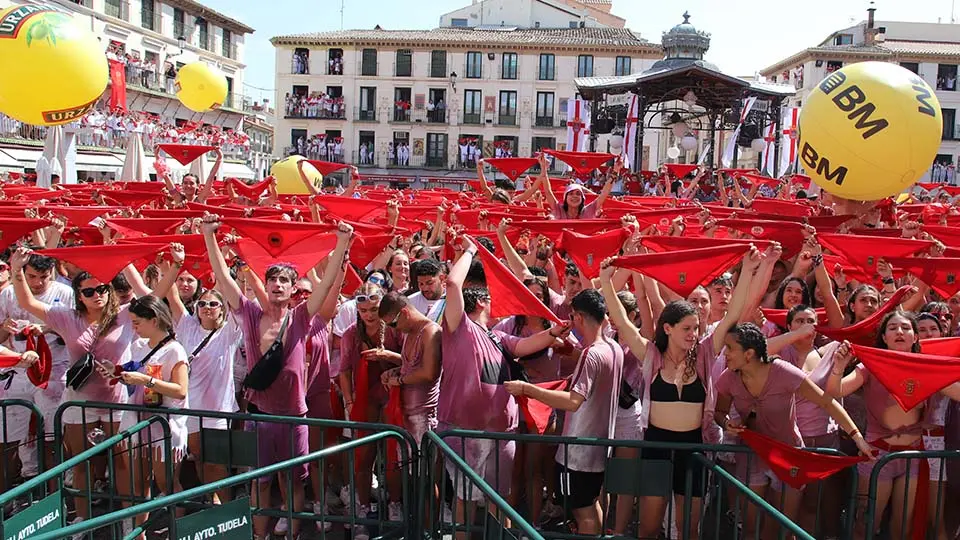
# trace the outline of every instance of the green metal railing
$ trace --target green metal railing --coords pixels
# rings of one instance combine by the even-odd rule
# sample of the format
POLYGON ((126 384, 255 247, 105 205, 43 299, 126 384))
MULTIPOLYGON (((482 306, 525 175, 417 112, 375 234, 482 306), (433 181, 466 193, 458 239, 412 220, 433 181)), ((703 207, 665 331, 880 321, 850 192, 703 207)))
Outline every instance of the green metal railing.
MULTIPOLYGON (((247 431, 228 429, 201 429, 205 456, 199 456, 200 460, 215 459, 214 463, 223 465, 229 472, 251 468, 260 471, 258 475, 263 476, 263 467, 258 463, 256 426, 263 424, 274 424, 320 428, 321 447, 329 446, 326 429, 341 431, 347 428, 356 432, 389 432, 400 440, 401 463, 407 464, 400 475, 402 501, 412 501, 404 505, 404 522, 413 523, 416 518, 413 509, 417 507, 417 498, 419 454, 417 441, 406 431, 394 425, 259 414, 218 412, 188 409, 156 408, 125 404, 74 401, 63 403, 57 411, 54 420, 57 442, 62 440, 62 414, 70 408, 122 411, 126 414, 176 416, 184 416, 197 419, 199 425, 204 425, 204 421, 221 419, 246 424, 247 431), (206 451, 207 443, 215 449, 206 451)), ((320 515, 295 511, 290 504, 284 509, 275 508, 252 493, 253 514, 277 518, 286 518, 289 524, 295 519, 379 527, 394 523, 385 520, 385 511, 378 512, 377 519, 369 519, 365 516, 320 515)), ((355 453, 348 453, 345 467, 350 472, 347 484, 351 500, 357 499, 355 453)), ((378 446, 374 466, 383 478, 386 472, 386 444, 378 446)), ((324 488, 325 472, 322 466, 320 472, 321 493, 315 495, 322 506, 328 502, 324 488)), ((184 500, 179 506, 192 509, 210 508, 211 504, 184 500)), ((94 497, 109 500, 111 509, 117 505, 112 500, 116 497, 112 489, 110 493, 94 497)), ((286 501, 293 501, 293 482, 286 482, 286 501)), ((386 501, 386 482, 381 483, 379 500, 386 501)), ((293 449, 293 434, 291 430, 289 444, 293 449)), ((206 485, 201 476, 200 483, 206 485)))
MULTIPOLYGON (((869 479, 869 488, 866 498, 866 511, 863 520, 865 539, 870 540, 878 536, 873 524, 877 514, 877 495, 879 484, 879 476, 883 468, 896 460, 906 460, 906 472, 904 486, 905 491, 915 489, 916 481, 911 482, 911 465, 913 461, 922 459, 939 458, 943 460, 940 472, 939 483, 930 485, 932 489, 938 488, 936 500, 938 507, 933 522, 942 527, 945 516, 939 511, 940 504, 944 501, 945 493, 947 460, 960 460, 960 450, 942 450, 936 451, 927 450, 923 451, 899 451, 886 454, 879 458, 873 466, 869 479)), ((905 492, 903 502, 901 514, 903 521, 900 525, 901 536, 894 538, 892 531, 889 535, 890 540, 901 540, 911 537, 907 533, 910 529, 911 515, 907 511, 909 498, 905 492)), ((928 516, 927 537, 937 538, 939 536, 933 533, 928 516)), ((892 496, 887 504, 894 504, 892 496)), ((945 510, 951 508, 947 506, 945 510)))
MULTIPOLYGON (((726 483, 759 509, 757 521, 760 522, 760 512, 774 519, 781 527, 787 529, 797 540, 816 540, 816 538, 808 533, 801 527, 738 479, 729 472, 718 465, 701 453, 697 452, 692 455, 703 466, 715 475, 716 481, 715 492, 719 495, 721 486, 726 483)), ((685 519, 681 538, 688 538, 690 533, 689 528, 691 523, 685 519)), ((756 540, 760 539, 761 530, 759 525, 756 529, 756 540)), ((782 530, 779 538, 783 538, 782 530)), ((689 516, 689 511, 685 512, 689 516)))
MULTIPOLYGON (((440 454, 453 463, 457 471, 461 473, 488 498, 486 511, 491 513, 491 505, 503 513, 512 523, 511 529, 518 529, 528 540, 544 540, 542 534, 527 521, 491 486, 472 469, 453 449, 444 442, 440 435, 433 432, 427 432, 424 437, 424 463, 421 468, 426 471, 432 471, 432 465, 440 454)), ((454 529, 458 531, 466 531, 467 535, 471 534, 471 519, 463 526, 454 523, 454 529)), ((421 493, 424 497, 429 496, 432 501, 433 496, 432 481, 421 493)), ((501 526, 498 538, 502 539, 506 529, 501 526)), ((491 538, 485 531, 484 538, 491 538)), ((431 504, 431 515, 434 515, 431 504)), ((432 476, 428 474, 423 477, 432 476)))
MULTIPOLYGON (((312 461, 321 460, 338 453, 353 450, 368 444, 384 441, 389 438, 395 438, 402 442, 405 438, 400 433, 389 431, 381 431, 328 448, 229 477, 224 479, 151 500, 143 503, 77 523, 56 531, 32 537, 31 540, 59 540, 74 534, 83 533, 114 524, 120 521, 161 508, 173 508, 187 499, 203 496, 225 488, 253 481, 262 476, 279 473, 291 467, 306 464, 312 461)), ((316 515, 303 513, 293 513, 294 519, 310 519, 316 515)), ((171 520, 169 538, 176 538, 176 520, 171 520)), ((134 538, 144 530, 138 528, 124 538, 134 538)), ((411 539, 413 530, 409 527, 404 536, 411 539)), ((377 523, 373 520, 355 520, 359 523, 367 522, 377 523)))
POLYGON ((19 452, 20 447, 35 443, 37 455, 38 472, 43 472, 45 468, 45 448, 46 444, 44 416, 34 403, 20 399, 5 399, 0 401, 0 419, 4 420, 0 425, 3 429, 0 429, 0 456, 2 471, 0 475, 0 489, 12 485, 14 479, 10 470, 5 466, 11 461, 7 458, 19 452), (35 420, 35 439, 12 441, 10 433, 10 427, 6 421, 8 410, 16 407, 26 409, 35 420), (7 446, 14 442, 18 442, 16 446, 7 446))

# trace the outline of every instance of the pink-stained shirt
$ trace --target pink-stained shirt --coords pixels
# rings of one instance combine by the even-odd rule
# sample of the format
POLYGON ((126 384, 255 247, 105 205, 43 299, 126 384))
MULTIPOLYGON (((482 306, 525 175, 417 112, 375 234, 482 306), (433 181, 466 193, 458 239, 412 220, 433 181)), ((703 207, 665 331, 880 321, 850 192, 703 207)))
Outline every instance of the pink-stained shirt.
MULTIPOLYGON (((115 323, 104 335, 97 338, 99 323, 89 324, 84 317, 72 308, 62 307, 50 307, 47 311, 47 325, 64 339, 71 366, 88 352, 92 352, 97 360, 110 362, 114 364, 124 364, 131 359, 130 346, 136 337, 132 327, 128 306, 123 306, 119 311, 115 323)), ((85 383, 76 394, 77 399, 114 403, 122 403, 126 401, 125 386, 120 384, 109 385, 108 380, 102 377, 95 369, 85 383)))
MULTIPOLYGON (((619 395, 624 359, 621 345, 605 337, 602 342, 593 343, 583 351, 571 380, 570 390, 585 398, 577 412, 566 412, 562 436, 569 437, 613 439, 615 434, 615 425, 619 403, 619 395)), ((586 472, 604 472, 609 449, 603 446, 561 445, 554 458, 557 462, 571 470, 586 472)))
POLYGON ((774 359, 771 363, 765 384, 759 396, 753 396, 744 385, 740 373, 726 368, 716 382, 716 390, 719 395, 728 395, 732 397, 732 402, 744 424, 748 424, 753 430, 784 443, 799 447, 803 447, 803 440, 797 424, 796 411, 796 391, 807 376, 803 371, 791 364, 779 359, 774 359), (756 412, 756 418, 751 421, 749 417, 751 412, 756 412))
MULTIPOLYGON (((357 385, 357 367, 361 359, 361 354, 365 349, 357 335, 357 324, 353 323, 344 333, 340 341, 341 361, 341 372, 351 371, 354 389, 357 385)), ((381 373, 395 366, 386 362, 374 361, 368 363, 368 399, 382 407, 388 401, 388 394, 381 381, 381 373)), ((397 353, 401 352, 401 337, 395 329, 386 326, 384 331, 383 348, 397 353)))
MULTIPOLYGON (((262 391, 248 390, 250 402, 255 404, 259 410, 265 414, 304 416, 307 411, 305 396, 305 340, 310 327, 311 320, 306 301, 289 311, 289 321, 283 337, 284 366, 278 377, 267 389, 262 391)), ((260 346, 260 324, 263 314, 262 308, 256 303, 242 297, 239 309, 235 311, 243 331, 248 371, 252 369, 262 356, 260 346)))
MULTIPOLYGON (((704 443, 719 443, 719 432, 714 428, 715 424, 713 417, 716 400, 716 393, 713 382, 712 370, 715 364, 717 354, 713 345, 713 333, 711 332, 701 339, 697 346, 696 364, 695 368, 697 375, 703 383, 706 393, 701 424, 704 443)), ((642 376, 643 382, 641 428, 646 429, 649 423, 650 407, 650 386, 655 376, 662 368, 664 364, 662 355, 651 340, 648 345, 643 362, 642 376)))
MULTIPOLYGON (((421 415, 433 413, 437 410, 440 388, 440 377, 432 383, 414 384, 404 384, 401 388, 401 397, 404 414, 409 415, 421 415)), ((402 351, 402 363, 400 372, 401 376, 406 376, 420 369, 423 362, 423 344, 422 339, 423 331, 436 323, 430 323, 425 325, 418 334, 405 336, 402 351)))
MULTIPOLYGON (((464 315, 457 329, 450 333, 444 320, 442 336, 442 369, 438 407, 438 418, 440 422, 457 428, 501 432, 515 431, 518 425, 519 412, 516 400, 504 389, 502 382, 508 379, 502 353, 488 336, 485 329, 464 315), (502 373, 497 381, 493 376, 498 373, 502 373)), ((523 338, 493 331, 508 352, 515 354, 517 345, 523 338)))
MULTIPOLYGON (((516 359, 523 365, 531 383, 538 383, 552 381, 559 378, 560 366, 559 355, 555 355, 551 348, 547 348, 534 355, 516 359)), ((516 329, 516 317, 509 317, 494 326, 494 330, 521 337, 529 337, 543 330, 526 325, 523 329, 516 329)))
POLYGON ((329 321, 317 315, 313 319, 307 337, 306 348, 310 353, 308 369, 305 382, 307 399, 309 400, 322 394, 328 394, 330 390, 330 371, 329 330, 330 326, 329 321))
MULTIPOLYGON (((892 430, 886 427, 881 420, 886 409, 892 406, 900 406, 882 383, 873 376, 864 364, 860 363, 856 367, 864 379, 863 394, 867 419, 866 440, 870 442, 891 437, 897 435, 921 435, 923 428, 922 422, 901 427, 896 430, 892 430)), ((922 365, 917 367, 922 370, 922 365)))
MULTIPOLYGON (((824 409, 800 396, 796 396, 796 410, 797 424, 803 437, 815 437, 835 432, 838 428, 837 424, 824 409)), ((831 342, 824 350, 820 361, 815 369, 806 376, 821 389, 825 389, 834 364, 834 355, 841 342, 831 342)), ((805 358, 799 354, 793 345, 789 345, 780 351, 780 358, 803 371, 805 358)))

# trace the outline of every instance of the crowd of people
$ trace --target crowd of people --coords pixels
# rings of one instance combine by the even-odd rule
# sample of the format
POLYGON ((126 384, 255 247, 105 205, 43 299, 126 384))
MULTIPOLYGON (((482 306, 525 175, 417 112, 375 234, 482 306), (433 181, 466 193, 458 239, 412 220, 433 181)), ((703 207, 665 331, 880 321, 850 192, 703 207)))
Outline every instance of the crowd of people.
POLYGON ((296 154, 311 159, 341 163, 345 163, 344 153, 343 138, 338 136, 330 136, 324 133, 318 133, 305 137, 299 137, 295 142, 294 146, 290 150, 292 154, 296 154))
MULTIPOLYGON (((124 209, 122 217, 190 213, 160 260, 140 270, 132 263, 111 281, 66 252, 54 260, 42 250, 68 244, 71 215, 23 203, 26 216, 49 218, 10 247, 0 261, 0 356, 17 357, 0 397, 30 400, 47 416, 63 401, 88 401, 86 415, 64 414, 66 455, 82 451, 92 421, 112 431, 132 425, 133 415, 94 407, 97 402, 330 419, 341 409, 349 420, 396 423, 420 442, 428 431, 556 434, 581 444, 553 445, 467 437, 446 439, 469 467, 538 525, 557 519, 579 535, 627 534, 650 539, 677 529, 697 539, 711 523, 702 519, 713 481, 692 449, 637 448, 636 443, 747 445, 756 453, 747 458, 738 450, 717 453, 714 461, 801 526, 826 538, 840 535, 841 512, 853 512, 857 537, 883 529, 894 539, 927 530, 937 538, 955 538, 960 460, 934 457, 892 462, 879 474, 874 522, 865 520, 875 458, 900 450, 960 449, 960 384, 942 376, 944 345, 928 339, 960 335, 960 293, 949 273, 898 270, 911 263, 932 265, 959 244, 953 230, 960 212, 949 194, 934 200, 919 191, 906 201, 866 204, 834 198, 799 179, 748 181, 734 171, 661 169, 648 182, 613 164, 603 173, 586 171, 592 182, 551 178, 545 154, 521 191, 504 191, 486 182, 483 160, 470 152, 479 177, 472 194, 432 189, 406 193, 362 188, 355 168, 345 193, 324 195, 303 176, 310 200, 279 196, 274 183, 247 187, 188 176, 180 187, 170 184, 146 206, 124 209), (290 229, 208 211, 212 199, 248 207, 243 215, 328 224, 317 264, 296 267, 282 250, 265 268, 255 268, 242 241, 264 242, 262 249, 285 247, 290 229), (661 481, 638 497, 606 494, 612 457, 649 465, 661 481), (855 505, 847 508, 848 473, 822 474, 823 455, 793 450, 809 446, 860 457, 855 505), (39 360, 16 336, 42 330, 54 358, 50 384, 41 391, 26 374, 39 360), (617 183, 646 182, 645 195, 617 199, 611 196, 617 183), (80 383, 66 374, 91 352, 96 370, 80 383), (589 441, 624 441, 615 450, 589 441)), ((280 476, 284 508, 317 513, 316 527, 331 530, 329 505, 340 504, 349 515, 367 517, 375 502, 391 522, 415 513, 389 472, 380 477, 376 451, 364 449, 332 476, 299 465, 280 476), (386 483, 388 496, 375 501, 372 485, 386 483)), ((263 466, 320 449, 320 438, 305 425, 256 423, 258 458, 263 466)), ((222 465, 202 462, 200 423, 187 413, 170 419, 173 456, 163 456, 159 445, 142 453, 179 466, 191 460, 216 479, 230 474, 222 465)), ((471 523, 494 506, 446 460, 444 471, 461 482, 444 522, 471 523)), ((126 495, 165 485, 162 467, 131 469, 130 457, 118 457, 117 491, 126 495)), ((747 538, 777 538, 779 525, 752 505, 732 516, 747 538)), ((104 243, 98 265, 111 258, 111 244, 128 241, 135 219, 118 228, 107 214, 95 222, 104 243)), ((28 437, 28 419, 6 416, 3 429, 21 441, 28 437)), ((280 518, 271 532, 299 537, 305 524, 280 518)), ((82 491, 92 481, 84 465, 74 469, 73 487, 82 491)), ((270 535, 270 517, 254 515, 255 539, 270 535)), ((270 501, 274 478, 266 476, 250 489, 270 501)), ((31 189, 5 183, 2 198, 13 201, 31 189)), ((19 453, 24 472, 36 471, 28 452, 19 453)), ((357 523, 352 538, 366 540, 371 531, 357 523)), ((87 519, 87 506, 78 501, 76 519, 87 519)), ((731 507, 738 498, 732 489, 723 493, 731 507)), ((203 428, 228 429, 224 421, 203 428)))
POLYGON ((287 93, 285 97, 285 115, 289 117, 304 118, 333 119, 345 119, 344 98, 340 96, 335 97, 319 91, 307 95, 291 93, 287 93))

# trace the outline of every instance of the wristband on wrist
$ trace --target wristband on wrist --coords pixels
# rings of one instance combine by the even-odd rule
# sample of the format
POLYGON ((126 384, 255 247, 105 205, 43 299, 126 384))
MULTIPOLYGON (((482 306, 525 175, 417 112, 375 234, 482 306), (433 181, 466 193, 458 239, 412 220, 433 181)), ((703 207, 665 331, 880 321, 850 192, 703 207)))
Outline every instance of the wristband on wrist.
POLYGON ((885 285, 892 285, 896 282, 895 281, 893 277, 887 277, 882 279, 882 283, 885 285))

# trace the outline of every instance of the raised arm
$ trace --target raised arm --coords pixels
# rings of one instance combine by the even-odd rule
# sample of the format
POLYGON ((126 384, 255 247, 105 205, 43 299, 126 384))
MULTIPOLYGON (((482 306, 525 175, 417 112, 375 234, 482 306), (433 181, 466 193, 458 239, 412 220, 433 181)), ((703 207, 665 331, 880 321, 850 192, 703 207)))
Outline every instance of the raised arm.
POLYGON ((844 375, 844 371, 853 359, 852 351, 849 342, 844 342, 834 353, 832 370, 827 382, 825 393, 833 398, 840 398, 848 396, 863 386, 865 379, 863 373, 858 369, 853 370, 850 374, 844 375))
POLYGON ((548 171, 549 165, 547 161, 547 157, 545 153, 541 153, 539 156, 540 174, 538 178, 538 182, 544 197, 549 207, 550 211, 558 205, 558 201, 555 194, 552 192, 548 171))
POLYGON ((358 187, 360 180, 360 175, 358 169, 354 166, 350 166, 350 180, 347 187, 341 195, 341 196, 346 197, 352 197, 356 191, 358 187))
POLYGON ((543 350, 551 346, 556 344, 558 339, 563 340, 568 336, 572 327, 570 321, 561 326, 555 326, 519 340, 515 346, 514 355, 518 357, 523 357, 543 350))
POLYGON ((750 250, 744 257, 739 279, 730 302, 728 309, 724 317, 718 324, 712 337, 714 350, 719 351, 723 348, 725 336, 731 327, 739 321, 751 292, 751 288, 755 286, 754 275, 757 271, 762 260, 762 256, 755 246, 751 246, 750 250))
POLYGON ((462 287, 472 263, 477 254, 478 248, 465 234, 462 238, 462 253, 447 275, 446 292, 446 303, 443 314, 449 332, 455 332, 461 323, 464 315, 464 303, 462 287))
POLYGON ((600 275, 601 291, 606 303, 608 312, 610 317, 617 328, 620 338, 624 340, 637 358, 644 358, 649 340, 643 336, 630 319, 618 297, 612 281, 613 275, 617 269, 612 265, 613 259, 609 258, 602 262, 600 275))
POLYGON ((508 266, 514 274, 521 280, 534 277, 529 271, 526 264, 517 252, 512 244, 506 236, 506 232, 512 221, 510 218, 505 218, 500 221, 497 230, 497 235, 502 249, 503 249, 508 266))
POLYGON ((218 215, 206 214, 203 218, 202 230, 210 262, 217 282, 220 286, 225 299, 232 310, 236 310, 240 307, 243 294, 236 282, 231 276, 229 269, 216 239, 215 234, 221 222, 218 215))
POLYGON ((826 310, 828 325, 833 328, 842 328, 845 324, 845 320, 843 312, 838 299, 834 292, 832 283, 823 260, 822 249, 815 237, 812 235, 805 240, 804 249, 812 254, 814 263, 814 273, 817 286, 820 290, 823 298, 823 304, 826 310))
POLYGON ((296 163, 297 170, 300 178, 302 182, 306 187, 311 195, 318 195, 320 192, 318 188, 314 186, 311 180, 307 176, 303 169, 304 164, 308 162, 305 160, 301 160, 296 163))
POLYGON ((328 271, 325 272, 319 286, 315 287, 308 300, 308 312, 312 316, 318 313, 331 290, 334 283, 337 279, 338 269, 342 270, 345 263, 345 257, 347 249, 353 237, 353 228, 349 224, 341 222, 336 233, 337 239, 337 243, 328 263, 328 271))
POLYGON ((516 196, 512 199, 514 203, 519 203, 527 201, 535 195, 540 189, 540 177, 533 179, 529 176, 527 176, 527 182, 529 185, 523 193, 516 196))
POLYGON ((485 199, 492 201, 493 191, 487 182, 484 172, 484 159, 478 159, 476 165, 476 171, 480 186, 481 193, 485 199))
POLYGON ((216 160, 207 177, 197 197, 197 201, 204 204, 213 192, 213 184, 219 173, 223 160, 223 154, 221 148, 216 148, 213 150, 216 155, 216 160))
POLYGON ((11 271, 13 282, 14 292, 20 307, 46 324, 47 322, 47 305, 37 300, 29 288, 25 280, 23 269, 30 257, 31 251, 24 247, 19 247, 12 255, 10 261, 11 271))

